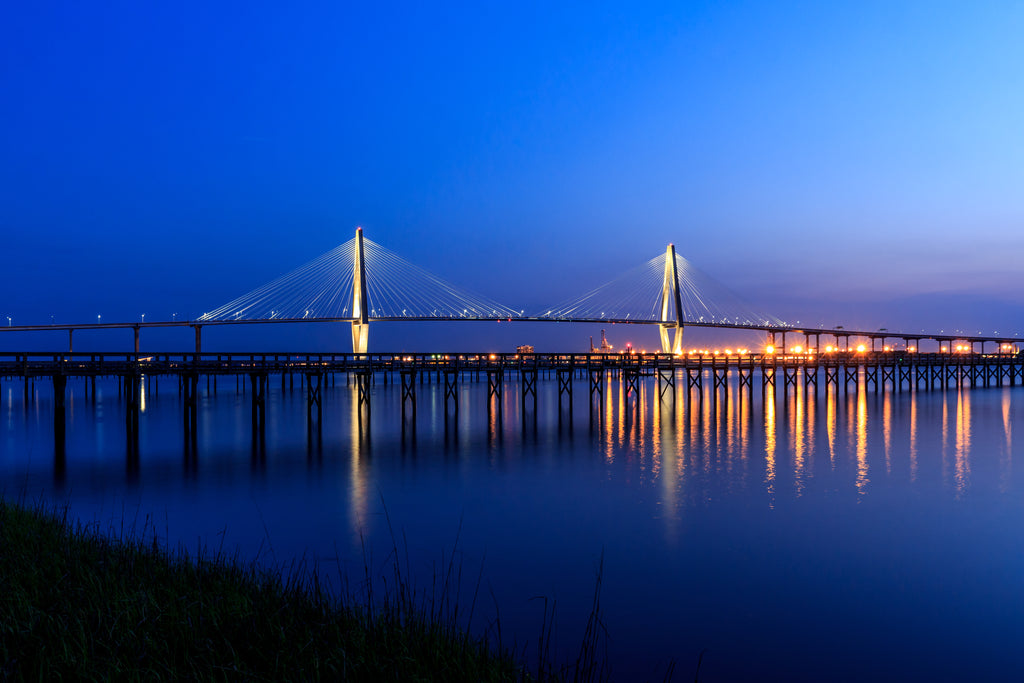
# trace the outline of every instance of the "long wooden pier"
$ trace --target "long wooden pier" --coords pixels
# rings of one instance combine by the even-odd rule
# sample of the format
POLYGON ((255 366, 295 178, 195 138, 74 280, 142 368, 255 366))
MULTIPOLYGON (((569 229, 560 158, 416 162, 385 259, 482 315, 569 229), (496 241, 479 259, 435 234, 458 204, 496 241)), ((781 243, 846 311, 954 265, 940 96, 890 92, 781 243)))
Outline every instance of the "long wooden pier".
POLYGON ((39 379, 52 381, 55 448, 61 458, 64 450, 65 406, 69 378, 82 379, 85 396, 96 395, 96 378, 115 377, 126 404, 126 431, 129 456, 137 455, 142 378, 176 380, 183 400, 183 430, 186 446, 196 444, 200 378, 215 385, 218 377, 235 377, 251 396, 253 440, 263 440, 267 394, 271 376, 279 378, 282 386, 293 386, 296 378, 306 393, 308 429, 320 427, 323 415, 322 388, 341 377, 356 388, 360 419, 371 410, 371 386, 376 382, 401 382, 403 419, 410 410, 415 421, 417 385, 427 382, 444 386, 444 413, 459 412, 459 382, 488 381, 487 411, 501 410, 506 381, 517 381, 524 415, 531 406, 536 416, 538 379, 553 378, 558 382, 559 410, 565 400, 571 413, 576 382, 584 381, 592 403, 603 396, 607 376, 621 376, 628 396, 638 396, 640 377, 656 377, 659 401, 675 395, 678 387, 688 395, 727 386, 731 375, 737 375, 739 388, 752 392, 756 383, 763 394, 802 386, 811 391, 831 385, 837 390, 916 391, 957 387, 1024 386, 1024 353, 921 353, 891 352, 845 352, 797 355, 751 354, 747 355, 619 353, 615 354, 375 353, 371 354, 291 353, 87 353, 42 352, 0 353, 0 382, 21 381, 27 405, 31 386, 39 379))

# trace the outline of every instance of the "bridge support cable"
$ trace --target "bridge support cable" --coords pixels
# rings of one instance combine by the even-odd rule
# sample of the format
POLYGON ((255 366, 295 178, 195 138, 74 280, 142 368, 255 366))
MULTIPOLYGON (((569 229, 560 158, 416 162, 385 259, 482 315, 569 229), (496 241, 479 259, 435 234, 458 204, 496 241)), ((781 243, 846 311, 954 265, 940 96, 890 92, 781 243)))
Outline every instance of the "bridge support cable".
POLYGON ((604 284, 584 294, 538 312, 534 317, 546 320, 661 324, 662 352, 677 353, 682 351, 681 333, 684 324, 724 327, 785 327, 786 323, 776 317, 754 309, 725 286, 701 271, 676 252, 671 244, 664 253, 604 284))
POLYGON ((670 243, 667 248, 661 297, 661 323, 659 327, 662 352, 677 355, 682 353, 683 322, 683 313, 678 280, 678 275, 674 245, 670 243))
POLYGON ((369 239, 364 239, 362 228, 357 228, 354 238, 294 270, 198 317, 196 324, 219 322, 296 322, 317 320, 347 322, 352 325, 353 353, 366 353, 368 348, 368 326, 371 321, 432 320, 505 320, 522 317, 523 312, 454 285, 417 266, 369 239))

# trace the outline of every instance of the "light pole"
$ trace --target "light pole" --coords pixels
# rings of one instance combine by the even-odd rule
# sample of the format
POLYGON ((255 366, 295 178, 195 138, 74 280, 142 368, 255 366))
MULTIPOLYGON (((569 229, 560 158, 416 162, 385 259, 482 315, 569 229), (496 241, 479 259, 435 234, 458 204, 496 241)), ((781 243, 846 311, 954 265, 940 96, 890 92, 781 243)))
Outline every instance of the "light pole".
POLYGON ((8 321, 8 326, 11 327, 12 325, 12 317, 10 316, 6 316, 8 321))
POLYGON ((97 323, 100 324, 101 320, 101 316, 99 313, 97 316, 97 323))
POLYGON ((145 323, 144 322, 145 315, 143 312, 141 315, 141 322, 145 323))

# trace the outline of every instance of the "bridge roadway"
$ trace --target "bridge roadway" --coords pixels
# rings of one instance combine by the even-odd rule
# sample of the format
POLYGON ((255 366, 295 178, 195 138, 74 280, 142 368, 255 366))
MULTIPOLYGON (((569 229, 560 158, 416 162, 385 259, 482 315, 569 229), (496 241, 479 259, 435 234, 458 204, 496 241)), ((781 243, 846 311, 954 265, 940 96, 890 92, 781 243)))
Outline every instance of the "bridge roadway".
MULTIPOLYGON (((951 350, 957 341, 968 346, 976 353, 987 353, 986 344, 994 344, 998 352, 1008 347, 1016 352, 1022 342, 1020 336, 972 335, 956 333, 912 333, 885 329, 873 330, 850 330, 842 327, 824 328, 792 326, 754 325, 722 322, 684 321, 684 327, 692 327, 765 332, 771 345, 788 350, 787 335, 803 335, 805 348, 820 349, 821 337, 834 339, 837 347, 849 345, 852 338, 869 340, 871 350, 875 352, 878 341, 884 348, 886 340, 902 340, 905 348, 920 347, 921 341, 934 341, 938 352, 944 345, 951 350)), ((202 353, 202 328, 206 326, 312 323, 354 323, 354 318, 276 318, 259 320, 202 320, 63 324, 11 325, 0 327, 0 332, 66 332, 68 336, 68 351, 73 352, 74 331, 127 329, 134 332, 134 352, 140 352, 140 330, 154 328, 193 327, 195 338, 195 353, 202 353)), ((502 319, 458 317, 371 317, 370 322, 495 322, 502 323, 517 322, 576 323, 615 325, 662 325, 660 320, 597 318, 515 317, 502 319)))

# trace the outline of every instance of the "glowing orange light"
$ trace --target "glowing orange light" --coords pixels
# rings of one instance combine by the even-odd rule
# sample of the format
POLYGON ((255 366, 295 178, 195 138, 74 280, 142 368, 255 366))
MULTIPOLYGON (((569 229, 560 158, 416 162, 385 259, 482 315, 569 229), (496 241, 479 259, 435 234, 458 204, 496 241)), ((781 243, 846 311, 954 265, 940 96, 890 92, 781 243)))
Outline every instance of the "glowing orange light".
POLYGON ((857 350, 860 354, 861 353, 865 352, 866 348, 865 344, 861 344, 857 346, 857 350))
POLYGON ((831 353, 835 350, 833 346, 829 345, 827 345, 825 349, 826 353, 831 353))
POLYGON ((766 349, 766 353, 770 354, 774 354, 775 350, 774 346, 770 345, 767 345, 765 351, 766 349))
POLYGON ((797 345, 792 348, 793 352, 798 354, 802 352, 803 350, 801 345, 797 345))

